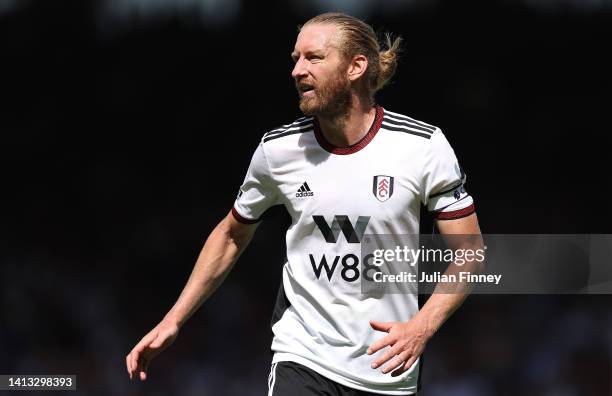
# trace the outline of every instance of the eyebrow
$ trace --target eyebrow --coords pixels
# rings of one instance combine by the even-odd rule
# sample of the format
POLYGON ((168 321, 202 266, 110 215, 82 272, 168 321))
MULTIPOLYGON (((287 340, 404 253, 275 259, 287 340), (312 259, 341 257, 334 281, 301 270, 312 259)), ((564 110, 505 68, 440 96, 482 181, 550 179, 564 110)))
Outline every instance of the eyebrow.
MULTIPOLYGON (((321 50, 317 50, 319 49, 315 50, 308 50, 304 51, 304 54, 307 55, 324 56, 324 52, 321 50)), ((299 53, 295 51, 294 50, 291 54, 291 57, 294 59, 299 56, 299 53)))

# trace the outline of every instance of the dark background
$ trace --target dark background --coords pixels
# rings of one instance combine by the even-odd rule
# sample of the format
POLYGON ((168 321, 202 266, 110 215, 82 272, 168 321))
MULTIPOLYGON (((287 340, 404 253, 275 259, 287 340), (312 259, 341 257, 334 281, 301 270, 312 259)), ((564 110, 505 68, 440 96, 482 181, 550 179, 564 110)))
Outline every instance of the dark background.
MULTIPOLYGON (((183 328, 176 344, 153 362, 147 383, 129 383, 123 359, 135 343, 167 312, 179 294, 208 233, 229 210, 262 133, 299 116, 289 57, 299 24, 323 10, 349 10, 380 29, 404 36, 404 53, 394 83, 379 93, 378 102, 388 108, 442 127, 468 175, 468 189, 475 198, 481 226, 484 233, 611 233, 609 162, 611 62, 607 55, 612 31, 612 7, 601 1, 386 1, 372 2, 294 1, 198 0, 168 1, 108 0, 32 1, 0 0, 0 193, 0 374, 77 374, 79 395, 265 395, 269 369, 271 332, 268 325, 284 259, 284 231, 290 220, 283 208, 273 209, 224 285, 183 328)), ((425 396, 535 395, 539 396, 612 395, 612 317, 610 296, 471 296, 428 345, 423 382, 425 396)), ((432 228, 426 218, 424 233, 432 228)))

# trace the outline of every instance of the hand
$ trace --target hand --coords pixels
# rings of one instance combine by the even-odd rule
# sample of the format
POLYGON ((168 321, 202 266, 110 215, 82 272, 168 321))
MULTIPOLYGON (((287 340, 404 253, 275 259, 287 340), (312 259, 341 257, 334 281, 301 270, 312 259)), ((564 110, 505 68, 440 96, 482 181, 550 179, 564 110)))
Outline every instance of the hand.
POLYGON ((126 357, 127 370, 131 381, 137 374, 141 381, 145 381, 147 377, 147 371, 150 361, 161 352, 173 343, 178 335, 179 328, 176 324, 166 320, 162 320, 157 326, 146 335, 142 339, 132 350, 126 357))
POLYGON ((375 369, 388 362, 382 370, 382 374, 386 374, 394 370, 391 375, 397 376, 407 371, 421 354, 425 348, 426 343, 433 334, 428 330, 425 322, 416 317, 407 322, 380 322, 371 320, 370 324, 373 329, 379 331, 387 332, 387 335, 370 346, 366 353, 370 355, 387 346, 391 347, 384 354, 374 361, 371 368, 375 369))

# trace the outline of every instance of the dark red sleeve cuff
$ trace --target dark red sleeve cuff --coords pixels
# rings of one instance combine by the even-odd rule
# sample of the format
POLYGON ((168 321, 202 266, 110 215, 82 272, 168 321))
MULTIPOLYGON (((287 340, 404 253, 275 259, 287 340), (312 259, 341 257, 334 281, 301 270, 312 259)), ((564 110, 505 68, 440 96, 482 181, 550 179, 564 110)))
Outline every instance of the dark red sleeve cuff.
POLYGON ((475 208, 474 204, 472 204, 465 208, 453 211, 445 212, 435 212, 434 215, 435 219, 440 220, 450 220, 457 219, 468 216, 475 212, 475 208))
POLYGON ((232 207, 231 213, 238 222, 245 224, 254 224, 260 221, 260 219, 249 219, 244 217, 239 214, 235 208, 236 207, 232 207))

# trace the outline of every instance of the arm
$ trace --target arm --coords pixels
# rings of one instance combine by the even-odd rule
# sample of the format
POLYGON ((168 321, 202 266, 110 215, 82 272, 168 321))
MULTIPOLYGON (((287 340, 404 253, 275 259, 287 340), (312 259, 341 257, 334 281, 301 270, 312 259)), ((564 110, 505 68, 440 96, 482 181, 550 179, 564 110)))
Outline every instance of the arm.
MULTIPOLYGON (((370 321, 371 325, 375 330, 387 332, 389 334, 375 343, 368 349, 367 353, 371 354, 389 345, 389 350, 375 361, 372 365, 374 369, 388 362, 382 370, 383 374, 391 371, 393 376, 400 375, 411 367, 424 350, 426 344, 429 340, 441 326, 464 301, 470 291, 470 286, 462 282, 458 282, 455 289, 450 293, 446 286, 438 285, 429 299, 419 312, 407 322, 385 322, 370 321)), ((446 238, 450 249, 483 249, 483 244, 476 214, 474 213, 466 217, 453 220, 438 220, 437 225, 442 235, 460 234, 473 236, 466 238, 446 238)), ((483 262, 471 261, 460 267, 451 263, 444 274, 450 274, 468 270, 472 272, 482 271, 483 262)))
POLYGON ((216 289, 223 281, 242 252, 250 242, 258 224, 244 224, 237 221, 230 212, 213 230, 206 241, 185 287, 174 305, 158 325, 145 335, 126 357, 127 369, 131 380, 137 375, 142 381, 146 380, 148 365, 151 359, 168 347, 176 339, 179 329, 185 322, 216 289))
MULTIPOLYGON (((471 290, 471 286, 463 282, 456 282, 454 290, 450 291, 447 286, 438 285, 431 296, 419 312, 414 316, 423 321, 423 325, 430 338, 462 303, 467 297, 471 290)), ((447 238, 446 240, 451 250, 462 249, 473 249, 471 250, 483 249, 483 243, 476 214, 475 213, 467 217, 455 220, 438 220, 437 225, 442 235, 451 235, 456 234, 473 236, 468 238, 447 238)), ((461 271, 482 272, 484 263, 475 261, 471 261, 462 266, 458 266, 451 263, 444 274, 454 274, 461 271)))

